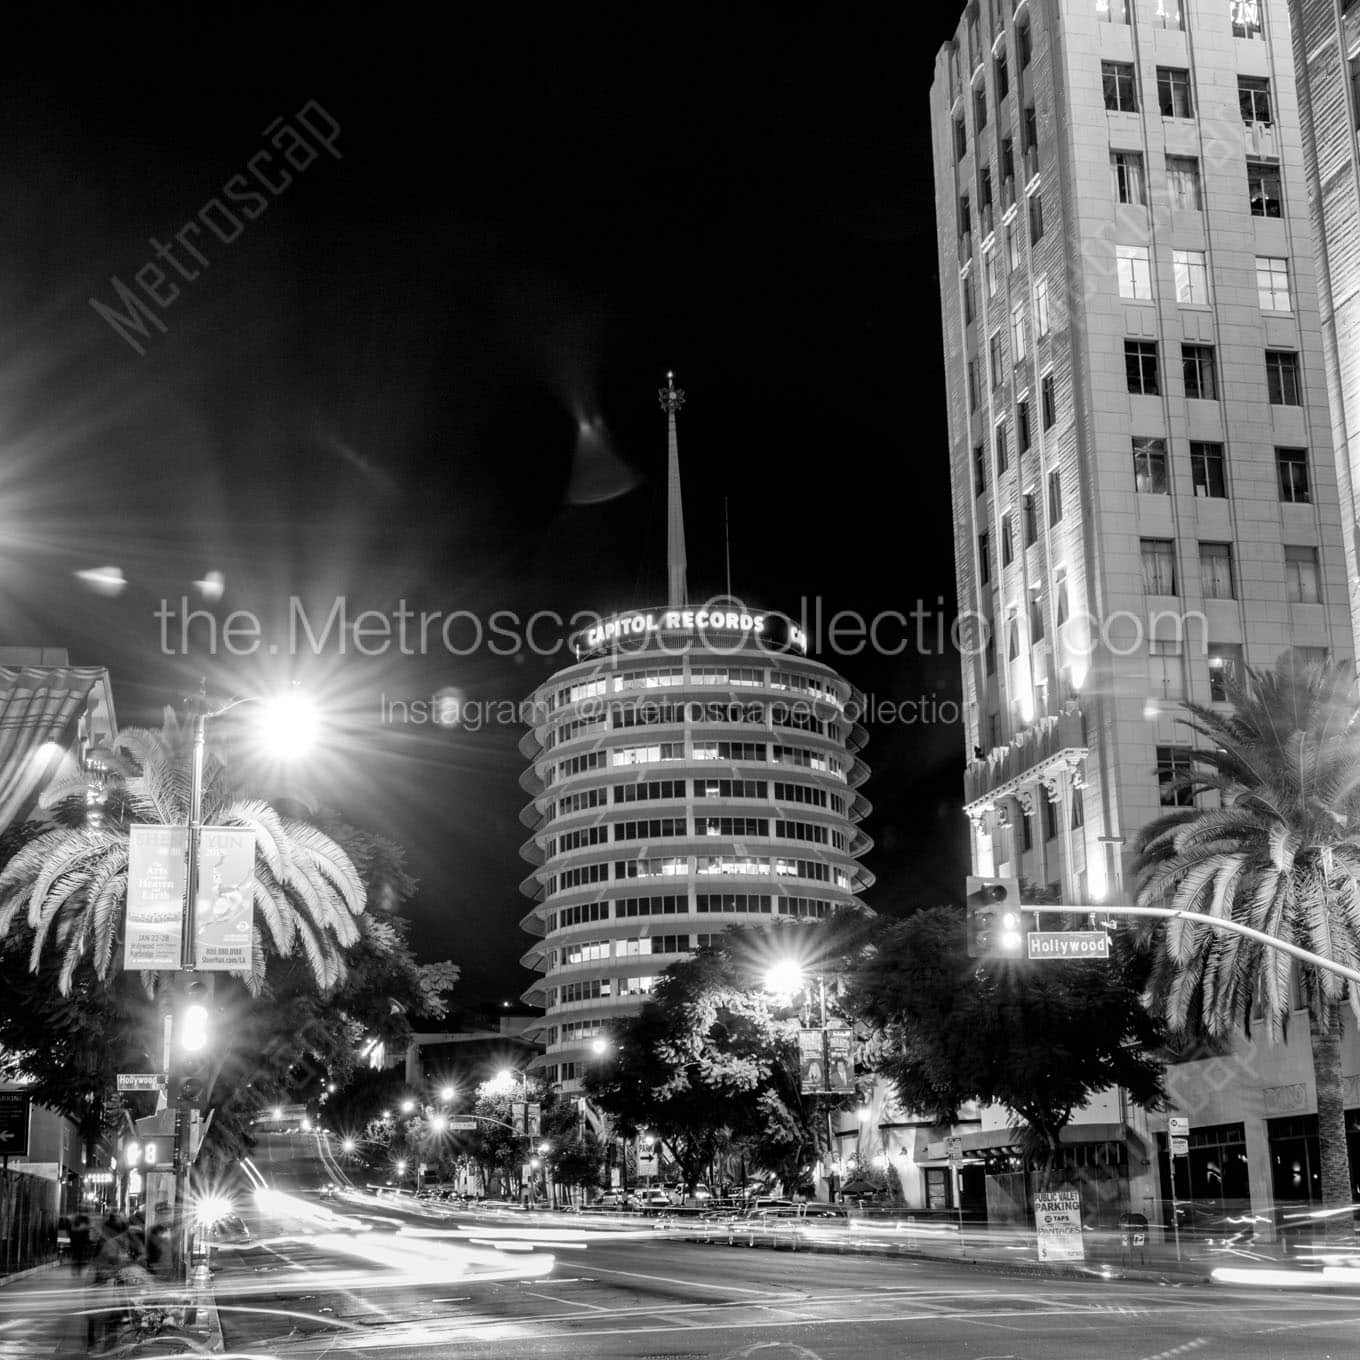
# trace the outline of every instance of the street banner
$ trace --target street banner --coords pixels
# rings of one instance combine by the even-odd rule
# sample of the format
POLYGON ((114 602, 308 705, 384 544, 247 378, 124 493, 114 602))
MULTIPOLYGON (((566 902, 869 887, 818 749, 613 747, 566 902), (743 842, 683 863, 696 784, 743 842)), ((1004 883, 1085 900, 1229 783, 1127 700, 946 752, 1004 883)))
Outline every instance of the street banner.
POLYGON ((203 827, 199 842, 199 866, 195 913, 195 964, 201 971, 249 971, 252 963, 255 833, 247 828, 203 827))
POLYGON ((124 942, 124 968, 137 971, 178 970, 182 965, 181 940, 186 893, 187 827, 133 825, 130 829, 127 900, 124 942))
POLYGON ((516 1136, 522 1137, 526 1135, 526 1103, 522 1101, 513 1101, 511 1105, 512 1115, 511 1119, 512 1131, 516 1136))
POLYGON ((800 1089, 802 1094, 820 1094, 827 1092, 825 1056, 824 1031, 818 1028, 801 1028, 799 1034, 800 1089))
POLYGON ((952 1167, 957 1168, 963 1164, 963 1141, 961 1136, 954 1135, 946 1138, 946 1154, 952 1167))
POLYGON ((14 1090, 0 1090, 0 1156, 7 1158, 11 1156, 27 1157, 29 1152, 29 1137, 31 1097, 28 1089, 14 1090))
POLYGON ((536 1102, 530 1102, 527 1108, 527 1136, 534 1138, 541 1137, 541 1105, 536 1102))
POLYGON ((837 1095, 851 1093, 855 1090, 852 1045, 852 1031, 848 1028, 839 1027, 826 1030, 828 1089, 837 1095))
POLYGON ((1039 1261, 1084 1260, 1084 1245, 1082 1234, 1080 1192, 1073 1190, 1036 1193, 1034 1197, 1039 1261))

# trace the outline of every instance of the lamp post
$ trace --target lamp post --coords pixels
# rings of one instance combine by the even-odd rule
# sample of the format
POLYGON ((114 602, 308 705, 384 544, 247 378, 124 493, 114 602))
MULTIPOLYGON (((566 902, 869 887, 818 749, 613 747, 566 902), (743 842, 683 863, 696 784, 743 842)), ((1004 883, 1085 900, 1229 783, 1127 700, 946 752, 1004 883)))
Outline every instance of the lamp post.
MULTIPOLYGON (((191 761, 185 872, 185 905, 182 920, 180 962, 177 981, 182 992, 195 992, 195 1004, 187 1007, 180 1019, 181 1033, 171 1038, 179 1048, 198 1053, 207 1044, 207 1013, 199 998, 211 996, 208 988, 192 980, 199 971, 196 947, 196 914, 203 819, 203 784, 207 722, 251 702, 274 706, 271 738, 276 751, 298 750, 309 741, 315 718, 303 703, 301 695, 293 690, 281 701, 258 695, 237 696, 216 708, 208 706, 205 686, 200 687, 199 703, 191 719, 191 761), (184 1024, 186 1016, 194 1033, 192 1039, 184 1024)), ((178 1277, 187 1279, 191 1241, 191 1229, 186 1211, 189 1164, 192 1152, 189 1146, 191 1115, 203 1093, 182 1088, 175 1091, 173 1216, 174 1266, 178 1277)))

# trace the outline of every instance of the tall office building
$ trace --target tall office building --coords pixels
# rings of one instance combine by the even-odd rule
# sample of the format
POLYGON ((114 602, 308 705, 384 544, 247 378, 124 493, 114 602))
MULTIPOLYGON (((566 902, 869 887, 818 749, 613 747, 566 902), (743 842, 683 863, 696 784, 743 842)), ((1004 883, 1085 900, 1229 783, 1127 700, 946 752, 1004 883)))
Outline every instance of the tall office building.
MULTIPOLYGON (((1191 734, 1175 720, 1184 700, 1217 706, 1234 669, 1352 654, 1340 506, 1288 8, 1284 0, 983 0, 970 6, 936 63, 932 110, 957 578, 961 605, 986 622, 962 666, 967 715, 966 799, 975 869, 1055 885, 1067 901, 1088 902, 1119 894, 1130 840, 1152 818, 1188 796, 1171 782, 1187 766, 1191 734)), ((1306 1147, 1312 1080, 1305 1025, 1287 1050, 1240 1049, 1221 1071, 1193 1061, 1172 1070, 1173 1100, 1190 1111, 1198 1132, 1189 1163, 1195 1193, 1265 1203, 1280 1196, 1286 1147, 1306 1147)), ((1132 1180, 1156 1181, 1155 1149, 1124 1110, 1107 1146, 1132 1180)))
POLYGON ((1357 146, 1360 110, 1360 7, 1352 0, 1290 0, 1305 168, 1316 251, 1322 335, 1342 509, 1343 539, 1348 571, 1353 630, 1360 636, 1360 507, 1355 498, 1360 476, 1360 150, 1357 146))
POLYGON ((532 695, 533 725, 520 747, 531 763, 520 781, 532 799, 521 816, 533 833, 521 851, 534 868, 521 886, 535 904, 521 925, 538 938, 521 960, 542 975, 522 996, 546 1015, 525 1034, 547 1046, 538 1068, 560 1090, 575 1091, 606 1022, 637 1011, 663 970, 732 926, 786 918, 816 918, 858 902, 873 877, 857 862, 871 844, 858 825, 870 807, 858 790, 869 772, 857 754, 867 737, 854 716, 862 698, 830 668, 806 655, 806 636, 792 620, 726 599, 695 604, 688 601, 676 427, 681 395, 670 383, 661 393, 669 430, 669 598, 665 607, 645 607, 603 618, 570 640, 575 658, 532 695))

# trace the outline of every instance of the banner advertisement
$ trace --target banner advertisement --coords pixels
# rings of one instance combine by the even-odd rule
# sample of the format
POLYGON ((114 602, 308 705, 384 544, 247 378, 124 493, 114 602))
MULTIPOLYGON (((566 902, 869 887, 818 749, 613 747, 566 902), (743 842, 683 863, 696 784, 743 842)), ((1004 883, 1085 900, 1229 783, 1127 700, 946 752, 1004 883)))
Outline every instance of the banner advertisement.
POLYGON ((198 879, 195 912, 195 963, 203 971, 249 971, 252 959, 255 835, 251 829, 204 826, 200 833, 198 879))
POLYGON ((536 1102, 530 1102, 527 1108, 527 1136, 534 1138, 541 1137, 541 1105, 536 1102))
POLYGON ((137 971, 178 970, 181 966, 181 939, 186 892, 187 827, 133 825, 130 829, 127 899, 124 941, 124 968, 137 971))
POLYGON ((855 1090, 852 1042, 853 1036, 850 1028, 830 1028, 826 1033, 828 1089, 834 1094, 848 1094, 855 1090))
POLYGON ((526 1117, 527 1113, 526 1102, 516 1100, 511 1103, 511 1122, 513 1134, 523 1138, 526 1134, 526 1117))
POLYGON ((1082 1235, 1080 1192, 1074 1190, 1035 1193, 1034 1197, 1039 1261, 1084 1260, 1084 1243, 1082 1235))
POLYGON ((827 1092, 825 1060, 824 1031, 819 1028, 802 1028, 799 1032, 800 1087, 802 1094, 818 1094, 827 1092))

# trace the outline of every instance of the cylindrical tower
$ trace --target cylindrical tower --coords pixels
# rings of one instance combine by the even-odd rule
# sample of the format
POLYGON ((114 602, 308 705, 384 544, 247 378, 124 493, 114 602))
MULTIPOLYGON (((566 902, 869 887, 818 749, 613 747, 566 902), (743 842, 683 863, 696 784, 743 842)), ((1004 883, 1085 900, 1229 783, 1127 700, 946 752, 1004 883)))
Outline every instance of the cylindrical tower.
POLYGON ((523 999, 546 1010, 534 1033, 545 1043, 544 1076, 565 1091, 576 1090, 604 1021, 636 1010, 663 969, 732 925, 784 917, 820 917, 841 906, 864 908, 858 896, 873 880, 858 861, 872 843, 858 827, 870 806, 857 791, 869 773, 859 754, 867 735, 855 718, 863 703, 850 684, 807 654, 804 635, 788 618, 721 602, 706 607, 642 610, 602 621, 571 639, 576 659, 534 692, 532 728, 520 745, 531 764, 520 781, 532 799, 521 816, 532 832, 521 853, 535 867, 520 887, 536 904, 521 925, 538 938, 521 961, 542 974, 523 999))

